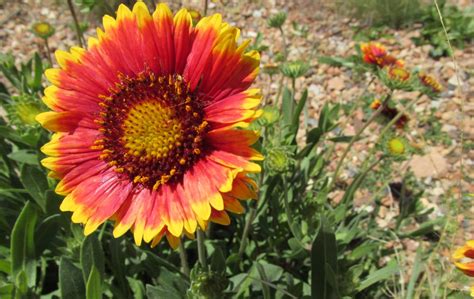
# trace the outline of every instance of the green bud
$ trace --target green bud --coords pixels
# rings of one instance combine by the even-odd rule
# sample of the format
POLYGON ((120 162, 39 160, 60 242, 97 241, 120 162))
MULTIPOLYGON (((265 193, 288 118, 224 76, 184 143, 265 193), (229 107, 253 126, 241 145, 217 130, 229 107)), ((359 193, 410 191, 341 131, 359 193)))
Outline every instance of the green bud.
POLYGON ((274 148, 269 150, 265 158, 265 163, 269 171, 273 173, 279 173, 287 171, 292 163, 291 153, 287 150, 283 148, 274 148))
POLYGON ((222 299, 227 298, 224 292, 227 287, 229 282, 227 278, 224 273, 220 273, 210 270, 206 271, 199 267, 195 267, 191 272, 191 283, 190 287, 187 292, 187 298, 192 299, 199 299, 203 298, 216 299, 222 299))
POLYGON ((278 108, 273 106, 267 106, 263 108, 263 112, 259 119, 264 123, 262 124, 271 124, 276 122, 277 121, 278 121, 280 115, 279 112, 278 108))
POLYGON ((22 96, 18 97, 12 97, 12 101, 6 108, 9 118, 11 122, 17 125, 24 126, 33 126, 37 124, 35 119, 38 114, 43 112, 41 108, 40 103, 34 101, 34 99, 28 96, 22 96))
POLYGON ((284 76, 294 79, 301 77, 305 75, 309 69, 309 64, 306 63, 298 60, 299 61, 292 61, 286 62, 281 65, 281 70, 284 76))
POLYGON ((273 28, 281 28, 284 23, 286 20, 287 16, 286 12, 284 12, 282 11, 270 17, 268 21, 268 25, 273 28))
POLYGON ((37 36, 41 38, 46 39, 53 35, 55 31, 55 28, 50 24, 46 22, 38 22, 32 25, 32 32, 37 36))

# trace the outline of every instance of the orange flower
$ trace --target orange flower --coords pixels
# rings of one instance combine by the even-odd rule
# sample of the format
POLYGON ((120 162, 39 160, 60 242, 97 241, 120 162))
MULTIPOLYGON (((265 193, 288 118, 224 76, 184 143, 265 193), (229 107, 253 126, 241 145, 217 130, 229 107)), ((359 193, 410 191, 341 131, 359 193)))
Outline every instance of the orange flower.
POLYGON ((361 44, 361 50, 363 55, 363 59, 366 63, 374 65, 381 67, 395 65, 401 67, 404 65, 403 61, 397 59, 393 56, 388 54, 385 48, 382 44, 375 42, 371 42, 369 43, 365 43, 361 44))
POLYGON ((433 76, 425 74, 426 73, 419 73, 419 77, 420 81, 425 87, 429 88, 432 92, 437 93, 441 92, 442 91, 442 87, 441 85, 433 76))
POLYGON ((136 2, 132 11, 124 5, 119 6, 116 19, 105 15, 103 22, 105 32, 98 28, 98 37, 89 39, 87 49, 73 47, 70 52, 57 51, 56 56, 60 68, 47 70, 45 74, 52 85, 45 90, 44 101, 53 111, 40 114, 36 119, 47 129, 56 132, 42 150, 48 157, 41 162, 52 171, 50 175, 61 180, 57 186, 56 193, 66 196, 60 207, 62 211, 73 211, 72 222, 85 224, 85 235, 90 234, 109 218, 115 220, 114 236, 119 237, 131 228, 137 246, 144 240, 155 246, 164 235, 175 249, 183 233, 192 238, 198 226, 204 230, 209 221, 227 225, 231 222, 227 212, 242 213, 244 209, 238 200, 256 198, 256 184, 247 174, 260 172, 260 166, 250 161, 264 158, 250 146, 260 137, 255 131, 242 129, 259 115, 257 108, 261 99, 258 89, 249 89, 258 73, 259 55, 256 51, 246 52, 249 40, 238 46, 239 30, 224 22, 219 14, 203 17, 194 28, 190 13, 183 8, 174 16, 166 4, 159 4, 152 16, 143 2, 136 2))
POLYGON ((370 107, 372 110, 376 110, 380 108, 378 107, 380 107, 382 103, 379 99, 375 99, 371 104, 370 107))

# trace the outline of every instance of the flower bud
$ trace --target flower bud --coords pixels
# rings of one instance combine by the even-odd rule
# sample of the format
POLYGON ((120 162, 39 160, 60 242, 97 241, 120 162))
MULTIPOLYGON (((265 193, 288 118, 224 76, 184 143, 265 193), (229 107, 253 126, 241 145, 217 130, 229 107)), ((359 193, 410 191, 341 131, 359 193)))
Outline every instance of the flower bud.
POLYGON ((309 69, 309 64, 306 63, 302 61, 288 61, 290 62, 286 62, 281 65, 281 70, 284 76, 294 79, 301 77, 305 75, 309 69))
POLYGON ((275 173, 279 173, 284 172, 288 170, 292 162, 292 160, 289 152, 282 148, 273 148, 268 151, 265 161, 265 163, 269 171, 275 173))
POLYGON ((55 31, 55 28, 50 24, 46 22, 38 22, 32 25, 32 32, 38 37, 43 38, 41 39, 46 39, 53 35, 55 31))
POLYGON ((287 16, 286 12, 280 12, 270 17, 268 21, 268 25, 273 28, 281 28, 284 23, 286 20, 287 16))

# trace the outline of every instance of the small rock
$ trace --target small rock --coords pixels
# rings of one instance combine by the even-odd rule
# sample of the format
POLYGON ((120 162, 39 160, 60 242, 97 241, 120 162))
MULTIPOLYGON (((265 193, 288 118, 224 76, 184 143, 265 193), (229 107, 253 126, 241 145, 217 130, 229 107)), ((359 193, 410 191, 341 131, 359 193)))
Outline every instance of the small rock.
POLYGON ((409 164, 410 167, 416 176, 420 178, 435 177, 442 177, 447 171, 449 166, 447 161, 445 157, 441 154, 439 149, 432 149, 429 154, 422 156, 418 155, 414 155, 409 164))
POLYGON ((328 81, 328 87, 330 90, 334 90, 339 91, 345 88, 344 80, 340 77, 334 77, 328 81))

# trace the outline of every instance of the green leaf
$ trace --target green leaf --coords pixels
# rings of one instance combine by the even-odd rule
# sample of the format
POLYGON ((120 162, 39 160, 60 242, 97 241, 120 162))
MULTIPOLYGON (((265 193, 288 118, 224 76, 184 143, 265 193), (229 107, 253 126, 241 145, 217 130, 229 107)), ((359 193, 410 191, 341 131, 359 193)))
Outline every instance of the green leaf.
POLYGON ((38 158, 37 154, 29 150, 17 150, 7 155, 7 157, 18 162, 33 165, 39 166, 38 162, 38 158))
POLYGON ((83 242, 81 246, 80 259, 81 264, 83 273, 84 281, 88 281, 91 272, 93 267, 95 266, 100 275, 100 277, 104 278, 104 255, 101 243, 98 239, 96 234, 93 234, 86 237, 83 242))
POLYGON ((27 202, 25 205, 16 221, 11 234, 11 253, 12 265, 11 272, 13 277, 16 277, 23 270, 27 277, 27 283, 30 288, 36 285, 36 264, 34 235, 36 222, 38 217, 37 212, 31 203, 27 202))
POLYGON ((296 130, 299 126, 299 123, 300 115, 302 112, 307 100, 308 95, 308 91, 309 90, 305 89, 302 94, 301 98, 298 103, 294 112, 293 117, 292 126, 296 128, 296 130))
POLYGON ((211 262, 210 261, 210 266, 211 270, 212 270, 219 273, 225 273, 226 269, 226 260, 222 251, 220 247, 216 246, 214 251, 210 258, 211 262))
POLYGON ((169 299, 183 299, 183 297, 179 295, 177 291, 173 289, 167 288, 160 286, 154 286, 147 284, 146 287, 146 295, 148 299, 160 299, 164 298, 169 299))
POLYGON ((35 201, 44 211, 46 204, 45 192, 49 187, 45 174, 40 170, 36 167, 26 164, 21 167, 20 179, 24 187, 35 201))
POLYGON ((421 272, 421 269, 422 251, 420 246, 417 250, 417 251, 411 277, 407 288, 407 294, 406 299, 412 299, 414 294, 415 286, 416 283, 421 272))
POLYGON ((60 228, 59 220, 61 219, 61 214, 56 214, 51 216, 50 216, 43 220, 38 226, 35 233, 36 239, 37 240, 36 245, 36 251, 39 256, 51 243, 55 238, 57 233, 60 228))
MULTIPOLYGON (((266 276, 265 271, 262 266, 262 265, 257 262, 256 261, 255 265, 259 273, 260 277, 262 281, 268 281, 268 280, 266 276)), ((271 296, 270 290, 267 284, 263 283, 261 283, 263 294, 264 299, 270 299, 271 297, 271 296)))
POLYGON ((358 292, 359 292, 367 288, 376 283, 387 279, 396 274, 399 270, 398 264, 397 264, 395 260, 391 260, 386 266, 368 275, 365 280, 360 283, 360 285, 356 288, 358 292))
POLYGON ((295 102, 291 92, 286 86, 283 91, 282 98, 282 105, 281 110, 282 108, 282 114, 284 125, 288 126, 292 124, 293 117, 294 113, 293 112, 295 109, 295 102))
POLYGON ((15 281, 15 285, 16 291, 22 296, 18 296, 21 298, 25 297, 26 299, 26 295, 28 291, 28 278, 25 272, 25 270, 21 270, 17 275, 15 281))
POLYGON ((61 298, 72 299, 83 299, 85 295, 85 291, 84 282, 82 275, 81 270, 77 267, 69 260, 63 257, 62 257, 60 261, 59 270, 59 285, 61 296, 61 298))
POLYGON ((98 269, 94 266, 92 266, 87 282, 86 287, 86 299, 102 299, 101 275, 101 274, 98 269))
POLYGON ((9 127, 5 126, 0 126, 0 136, 13 142, 19 143, 30 146, 35 146, 30 141, 26 140, 17 134, 17 132, 9 127))
POLYGON ((337 248, 335 235, 324 217, 321 217, 320 222, 320 226, 316 237, 312 245, 311 258, 311 299, 320 299, 339 298, 336 276, 338 272, 337 257, 337 248))
POLYGON ((14 286, 13 284, 7 284, 0 287, 0 298, 13 298, 13 294, 14 286))
POLYGON ((37 52, 36 54, 35 52, 34 59, 34 76, 32 84, 32 86, 31 86, 33 90, 39 90, 41 87, 41 81, 43 72, 43 68, 41 59, 37 52))

